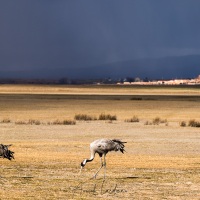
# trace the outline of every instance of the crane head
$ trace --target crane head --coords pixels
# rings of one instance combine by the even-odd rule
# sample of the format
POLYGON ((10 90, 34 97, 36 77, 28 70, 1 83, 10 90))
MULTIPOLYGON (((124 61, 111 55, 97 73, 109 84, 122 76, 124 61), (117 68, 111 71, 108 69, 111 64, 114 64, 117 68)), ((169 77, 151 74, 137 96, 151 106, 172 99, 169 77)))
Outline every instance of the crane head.
POLYGON ((81 168, 79 173, 80 175, 83 168, 86 164, 87 163, 87 159, 84 159, 81 163, 81 168))
POLYGON ((86 165, 87 161, 87 159, 84 159, 81 163, 81 168, 82 168, 86 165))

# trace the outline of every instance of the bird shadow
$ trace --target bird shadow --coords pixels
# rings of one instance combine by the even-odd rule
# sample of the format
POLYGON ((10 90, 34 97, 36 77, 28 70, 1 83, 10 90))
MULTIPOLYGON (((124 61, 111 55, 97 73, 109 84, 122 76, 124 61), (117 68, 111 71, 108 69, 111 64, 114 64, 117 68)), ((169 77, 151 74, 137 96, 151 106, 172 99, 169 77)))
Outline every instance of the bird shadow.
POLYGON ((135 176, 127 176, 125 177, 118 177, 114 179, 151 179, 151 177, 135 176))

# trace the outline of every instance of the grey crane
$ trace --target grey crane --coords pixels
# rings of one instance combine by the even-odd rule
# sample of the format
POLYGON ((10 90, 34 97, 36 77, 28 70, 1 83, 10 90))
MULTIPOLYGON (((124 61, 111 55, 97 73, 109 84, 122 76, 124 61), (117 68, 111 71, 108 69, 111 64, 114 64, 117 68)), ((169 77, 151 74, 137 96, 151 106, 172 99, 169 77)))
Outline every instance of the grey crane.
POLYGON ((89 159, 84 159, 81 163, 81 168, 80 173, 82 169, 86 164, 88 162, 92 162, 95 157, 96 152, 98 155, 99 153, 101 164, 101 165, 97 171, 94 176, 95 179, 98 173, 102 168, 104 165, 104 178, 105 180, 106 172, 106 158, 105 160, 106 154, 110 151, 121 151, 123 154, 125 150, 124 147, 125 147, 124 144, 125 143, 127 142, 122 142, 122 141, 118 139, 99 139, 94 141, 90 144, 90 149, 91 155, 89 159), (104 161, 102 161, 102 156, 104 157, 104 161))
POLYGON ((9 151, 9 147, 12 145, 8 145, 0 144, 0 157, 5 158, 9 160, 15 159, 14 158, 14 152, 10 150, 9 151))

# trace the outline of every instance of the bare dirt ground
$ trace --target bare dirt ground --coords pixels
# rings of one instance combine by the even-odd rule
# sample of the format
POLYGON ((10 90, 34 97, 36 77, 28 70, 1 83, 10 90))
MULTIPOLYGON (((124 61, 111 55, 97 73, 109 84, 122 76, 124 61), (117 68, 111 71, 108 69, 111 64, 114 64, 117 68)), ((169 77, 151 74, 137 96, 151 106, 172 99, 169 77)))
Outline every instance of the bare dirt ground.
POLYGON ((121 100, 117 99, 71 99, 65 97, 47 98, 43 96, 37 97, 9 95, 0 96, 0 122, 5 118, 11 119, 10 123, 0 123, 0 142, 6 144, 14 144, 11 148, 15 153, 15 160, 9 161, 1 158, 0 199, 62 199, 135 199, 139 200, 154 199, 200 200, 200 135, 199 128, 191 127, 180 127, 179 122, 183 120, 195 119, 199 122, 200 118, 199 110, 200 104, 198 99, 153 100, 129 99, 121 100), (89 143, 98 138, 118 138, 127 142, 125 155, 118 152, 110 152, 107 156, 107 175, 104 182, 103 177, 103 169, 95 179, 91 179, 100 164, 98 156, 90 163, 86 165, 81 175, 79 175, 80 163, 83 159, 90 156, 89 143), (77 121, 76 125, 48 125, 48 122, 57 119, 72 119, 76 113, 84 113, 97 116, 102 112, 116 114, 118 121, 77 121), (167 120, 168 124, 150 125, 144 125, 146 120, 151 120, 155 117, 160 117, 167 120), (27 121, 29 119, 37 119, 41 121, 41 125, 22 124, 24 125, 15 124, 16 121, 21 120, 27 121), (141 119, 138 123, 128 123, 123 120, 129 117, 136 115, 141 119))

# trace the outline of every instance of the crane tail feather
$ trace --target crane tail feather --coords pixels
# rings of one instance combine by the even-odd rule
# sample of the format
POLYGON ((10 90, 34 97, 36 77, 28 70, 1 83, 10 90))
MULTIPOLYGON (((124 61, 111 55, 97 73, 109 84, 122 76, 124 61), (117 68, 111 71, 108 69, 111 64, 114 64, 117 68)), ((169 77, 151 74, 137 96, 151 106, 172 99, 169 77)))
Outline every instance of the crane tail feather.
POLYGON ((126 142, 122 142, 121 140, 117 139, 115 139, 111 140, 117 144, 117 149, 115 150, 120 150, 124 155, 124 152, 126 152, 124 148, 125 148, 125 147, 124 143, 128 143, 126 142))

